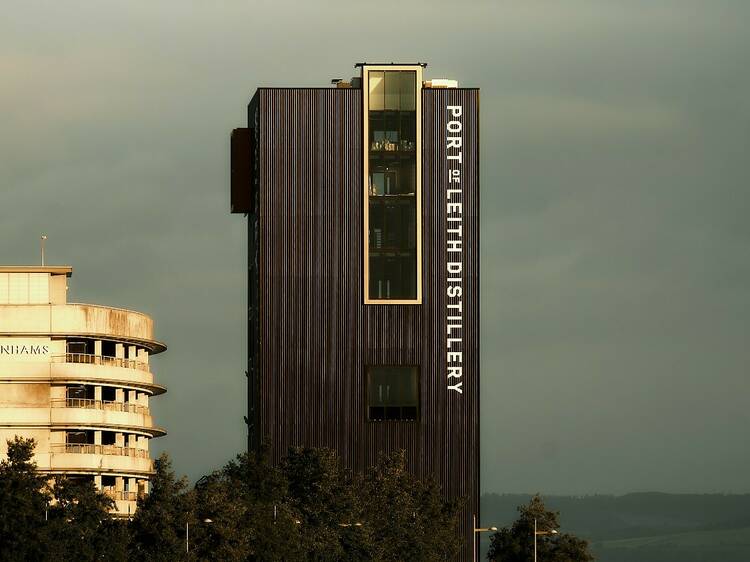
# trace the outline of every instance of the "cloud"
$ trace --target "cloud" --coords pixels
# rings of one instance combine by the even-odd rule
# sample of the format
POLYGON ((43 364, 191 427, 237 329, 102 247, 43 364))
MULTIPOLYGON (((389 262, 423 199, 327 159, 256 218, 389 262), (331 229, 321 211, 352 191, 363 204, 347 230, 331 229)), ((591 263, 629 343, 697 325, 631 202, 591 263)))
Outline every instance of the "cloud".
POLYGON ((577 137, 604 137, 608 142, 623 136, 654 135, 677 135, 686 125, 686 118, 678 108, 669 107, 654 101, 623 100, 603 101, 574 97, 565 97, 528 94, 524 95, 499 95, 490 101, 500 109, 491 125, 501 130, 503 136, 512 137, 512 142, 522 142, 530 140, 542 140, 551 136, 555 139, 577 137))
POLYGON ((745 29, 750 4, 736 1, 605 2, 590 0, 559 2, 508 0, 466 4, 426 2, 388 3, 399 15, 386 21, 361 2, 290 3, 250 2, 11 2, 0 25, 0 248, 3 263, 35 263, 40 233, 47 232, 49 259, 74 265, 74 299, 144 310, 156 318, 157 336, 171 347, 155 361, 158 378, 170 391, 153 402, 158 420, 170 433, 154 445, 172 452, 178 469, 198 478, 240 450, 244 444, 245 248, 244 220, 228 213, 228 134, 246 120, 246 103, 260 85, 325 85, 364 59, 429 61, 427 76, 445 76, 482 88, 482 236, 483 488, 494 491, 623 492, 640 489, 749 491, 746 476, 737 469, 750 461, 747 448, 737 447, 748 424, 746 319, 750 314, 750 241, 747 152, 750 123, 750 80, 745 68, 750 39, 745 29))

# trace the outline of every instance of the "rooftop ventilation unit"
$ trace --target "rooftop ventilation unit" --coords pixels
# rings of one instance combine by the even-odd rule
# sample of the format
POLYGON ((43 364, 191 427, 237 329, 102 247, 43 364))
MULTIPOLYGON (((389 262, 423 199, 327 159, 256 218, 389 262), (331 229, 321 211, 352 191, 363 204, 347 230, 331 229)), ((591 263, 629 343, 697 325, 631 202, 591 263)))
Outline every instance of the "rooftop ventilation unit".
POLYGON ((458 88, 458 81, 456 80, 440 78, 437 78, 424 82, 423 86, 427 88, 458 88))

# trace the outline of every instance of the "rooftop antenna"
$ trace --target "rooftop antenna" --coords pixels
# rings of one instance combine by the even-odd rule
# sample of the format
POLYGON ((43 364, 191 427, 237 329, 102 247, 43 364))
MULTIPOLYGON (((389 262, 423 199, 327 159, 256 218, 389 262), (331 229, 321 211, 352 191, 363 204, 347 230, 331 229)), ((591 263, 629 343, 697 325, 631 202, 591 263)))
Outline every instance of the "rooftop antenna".
POLYGON ((45 242, 48 238, 46 234, 42 234, 40 238, 41 250, 41 266, 45 266, 45 242))

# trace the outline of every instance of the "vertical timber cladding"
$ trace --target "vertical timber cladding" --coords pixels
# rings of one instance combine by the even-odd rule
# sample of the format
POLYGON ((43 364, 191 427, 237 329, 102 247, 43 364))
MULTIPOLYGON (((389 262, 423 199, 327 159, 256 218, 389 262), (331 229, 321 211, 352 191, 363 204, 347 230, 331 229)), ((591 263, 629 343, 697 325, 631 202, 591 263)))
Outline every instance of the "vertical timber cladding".
POLYGON ((412 468, 421 475, 422 460, 420 438, 425 424, 367 422, 365 364, 419 364, 422 356, 422 314, 419 306, 363 306, 363 279, 362 98, 361 89, 311 88, 267 88, 259 90, 259 268, 260 402, 262 435, 270 440, 273 460, 278 462, 291 446, 334 447, 348 467, 361 471, 374 464, 379 453, 406 448, 412 468))
POLYGON ((364 304, 363 175, 363 102, 361 89, 313 88, 261 88, 257 96, 258 201, 257 246, 257 310, 260 426, 263 437, 270 441, 273 461, 278 462, 292 445, 336 448, 346 466, 362 471, 376 462, 378 453, 406 449, 411 471, 421 477, 434 475, 449 498, 465 497, 468 505, 460 518, 466 547, 460 559, 471 559, 471 515, 478 512, 478 383, 479 379, 478 256, 478 90, 426 89, 422 91, 422 237, 423 305, 364 304), (446 203, 449 167, 446 148, 447 105, 462 105, 463 152, 461 165, 462 241, 462 314, 460 342, 450 344, 462 352, 462 378, 448 379, 447 340, 448 305, 458 300, 448 296, 447 242, 449 224, 446 203), (418 422, 367 422, 365 365, 420 364, 420 418, 418 422), (447 387, 461 381, 461 394, 447 387))
POLYGON ((259 300, 259 245, 258 241, 259 211, 259 152, 259 97, 256 93, 248 106, 248 121, 250 134, 251 166, 249 173, 250 184, 248 188, 250 197, 248 220, 248 267, 247 301, 248 307, 247 354, 247 384, 248 410, 245 422, 247 426, 248 451, 258 451, 261 444, 260 407, 259 300))
POLYGON ((426 383, 436 391, 436 396, 426 396, 427 406, 435 410, 429 415, 433 421, 436 441, 440 442, 441 454, 428 457, 443 466, 430 467, 447 489, 449 496, 466 498, 467 504, 461 519, 464 537, 471 543, 473 529, 472 514, 479 514, 479 89, 424 89, 423 94, 423 185, 425 205, 423 218, 425 246, 424 260, 425 286, 424 324, 431 327, 424 355, 425 370, 433 379, 426 383))
POLYGON ((362 129, 361 90, 329 88, 268 88, 259 90, 260 166, 259 209, 260 398, 262 435, 270 441, 273 460, 278 462, 291 446, 334 447, 349 466, 360 467, 365 457, 362 435, 364 422, 363 383, 360 371, 363 360, 364 338, 361 282, 362 176, 361 139, 362 129))

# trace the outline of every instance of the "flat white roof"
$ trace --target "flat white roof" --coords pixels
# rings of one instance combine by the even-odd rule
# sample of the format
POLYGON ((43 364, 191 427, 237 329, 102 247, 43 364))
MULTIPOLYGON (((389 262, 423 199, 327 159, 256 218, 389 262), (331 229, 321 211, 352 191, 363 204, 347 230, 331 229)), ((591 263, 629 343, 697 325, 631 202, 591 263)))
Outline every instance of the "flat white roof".
POLYGON ((0 265, 0 273, 47 273, 60 275, 64 273, 67 277, 71 277, 72 273, 72 266, 18 266, 0 265))

